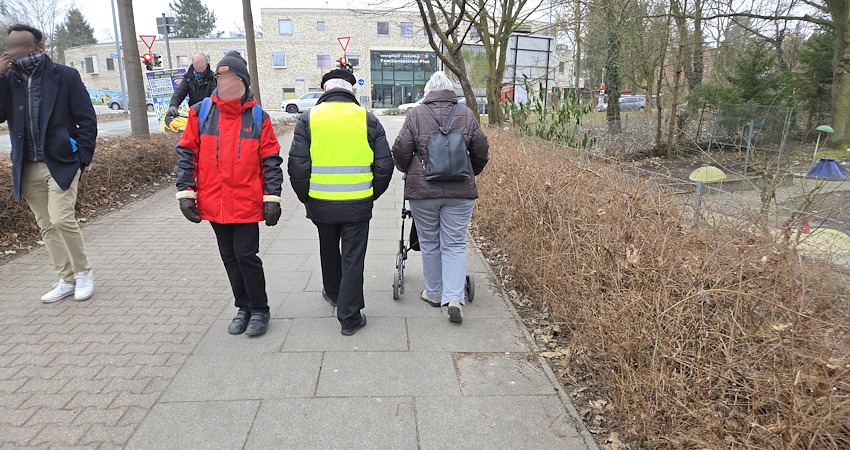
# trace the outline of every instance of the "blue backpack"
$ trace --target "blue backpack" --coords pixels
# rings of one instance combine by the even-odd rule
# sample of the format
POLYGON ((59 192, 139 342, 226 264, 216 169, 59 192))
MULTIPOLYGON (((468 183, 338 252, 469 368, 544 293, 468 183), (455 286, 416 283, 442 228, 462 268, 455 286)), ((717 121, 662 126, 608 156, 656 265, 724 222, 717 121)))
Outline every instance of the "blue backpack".
MULTIPOLYGON (((203 128, 212 105, 212 100, 208 97, 203 99, 198 116, 199 124, 199 135, 203 128)), ((255 104, 252 108, 252 116, 255 130, 261 130, 262 124, 262 109, 259 104, 255 104)))

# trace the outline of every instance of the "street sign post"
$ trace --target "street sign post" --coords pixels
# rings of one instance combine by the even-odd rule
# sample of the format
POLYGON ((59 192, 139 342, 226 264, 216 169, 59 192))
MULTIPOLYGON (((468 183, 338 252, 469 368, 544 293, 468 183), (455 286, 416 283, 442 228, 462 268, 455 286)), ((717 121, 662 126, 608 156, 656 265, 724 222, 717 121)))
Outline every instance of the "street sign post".
POLYGON ((165 13, 162 13, 162 16, 156 19, 157 23, 158 32, 164 36, 166 47, 168 63, 168 68, 172 70, 172 62, 169 38, 169 34, 176 32, 176 22, 174 17, 166 17, 165 13))

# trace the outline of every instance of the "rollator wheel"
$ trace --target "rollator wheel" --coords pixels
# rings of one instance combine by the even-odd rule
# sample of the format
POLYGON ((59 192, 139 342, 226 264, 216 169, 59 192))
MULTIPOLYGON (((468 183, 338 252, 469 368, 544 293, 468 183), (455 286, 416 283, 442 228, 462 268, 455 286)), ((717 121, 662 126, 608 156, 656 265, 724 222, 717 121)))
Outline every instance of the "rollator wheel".
POLYGON ((399 274, 397 271, 394 275, 393 284, 393 299, 398 301, 399 297, 400 279, 399 274))
POLYGON ((474 300, 475 292, 475 281, 473 275, 466 275, 466 290, 467 300, 471 302, 474 300))

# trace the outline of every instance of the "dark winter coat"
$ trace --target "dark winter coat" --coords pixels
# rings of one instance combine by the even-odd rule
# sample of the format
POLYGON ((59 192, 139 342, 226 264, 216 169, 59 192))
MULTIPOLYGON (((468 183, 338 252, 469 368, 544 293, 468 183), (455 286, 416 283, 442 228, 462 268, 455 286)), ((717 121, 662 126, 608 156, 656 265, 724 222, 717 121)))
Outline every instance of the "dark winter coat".
MULTIPOLYGON (((353 223, 371 220, 374 201, 388 189, 393 173, 393 163, 384 128, 373 114, 367 112, 367 136, 369 144, 374 153, 374 160, 372 164, 373 182, 373 198, 360 200, 332 201, 317 199, 309 197, 311 171, 312 164, 310 156, 311 140, 310 113, 304 112, 296 125, 288 163, 288 171, 292 187, 300 201, 306 205, 307 217, 319 223, 353 223)), ((326 102, 347 102, 358 103, 352 93, 342 89, 332 89, 321 96, 316 105, 326 102)))
POLYGON ((208 65, 200 81, 196 79, 194 67, 190 65, 183 77, 183 79, 175 91, 170 101, 169 107, 178 107, 188 95, 188 104, 190 107, 202 101, 203 99, 212 95, 216 88, 216 80, 214 74, 208 65))
MULTIPOLYGON (((396 167, 406 173, 404 199, 417 200, 446 198, 461 199, 478 199, 478 193, 474 177, 458 181, 425 181, 423 161, 428 159, 427 144, 430 133, 447 124, 451 110, 457 103, 457 97, 452 90, 431 91, 420 105, 410 110, 392 149, 396 167), (431 108, 440 122, 439 124, 425 108, 431 108)), ((476 175, 481 173, 488 161, 489 144, 472 111, 464 105, 458 105, 451 129, 461 131, 465 136, 472 172, 476 175)))
POLYGON ((33 110, 32 124, 35 137, 36 154, 45 162, 53 178, 62 190, 68 190, 79 170, 91 164, 95 148, 97 133, 97 118, 88 93, 79 74, 75 69, 53 62, 45 55, 33 75, 33 81, 28 91, 28 82, 11 70, 0 78, 0 123, 8 120, 12 148, 11 152, 13 187, 13 194, 17 200, 21 200, 21 179, 25 156, 24 139, 29 132, 26 122, 30 102, 28 96, 32 99, 33 110), (76 142, 76 152, 72 145, 71 138, 76 142))

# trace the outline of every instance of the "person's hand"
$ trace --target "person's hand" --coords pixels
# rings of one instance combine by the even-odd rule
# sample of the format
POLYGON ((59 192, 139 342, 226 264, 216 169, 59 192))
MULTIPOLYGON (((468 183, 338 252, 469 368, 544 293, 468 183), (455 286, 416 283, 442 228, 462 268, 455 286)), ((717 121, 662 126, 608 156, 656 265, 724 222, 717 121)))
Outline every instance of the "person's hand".
POLYGON ((179 112, 177 107, 172 106, 170 107, 169 107, 166 113, 166 115, 171 117, 175 117, 179 116, 179 112))
POLYGON ((8 53, 3 53, 0 57, 0 76, 4 76, 11 68, 15 61, 13 57, 8 53))
POLYGON ((197 207, 196 200, 192 198, 179 198, 179 203, 181 211, 186 218, 190 221, 196 223, 200 223, 202 220, 199 211, 197 207))
POLYGON ((278 222, 282 212, 281 209, 280 203, 276 202, 264 202, 264 212, 265 224, 268 226, 275 226, 278 222))

